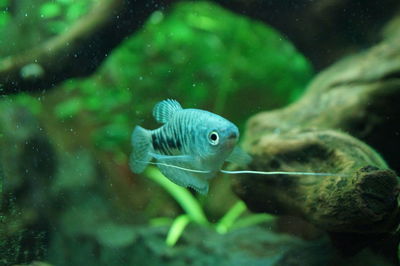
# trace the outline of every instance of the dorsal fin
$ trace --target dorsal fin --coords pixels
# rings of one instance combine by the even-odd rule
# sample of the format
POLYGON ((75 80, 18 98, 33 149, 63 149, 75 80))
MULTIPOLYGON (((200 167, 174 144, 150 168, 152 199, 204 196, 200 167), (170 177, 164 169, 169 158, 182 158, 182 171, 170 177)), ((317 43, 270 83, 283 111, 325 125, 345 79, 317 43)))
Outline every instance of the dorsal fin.
POLYGON ((160 102, 156 104, 153 110, 153 115, 156 120, 160 123, 165 123, 169 121, 169 120, 173 115, 176 111, 182 110, 182 108, 180 104, 175 100, 171 99, 167 99, 160 102))

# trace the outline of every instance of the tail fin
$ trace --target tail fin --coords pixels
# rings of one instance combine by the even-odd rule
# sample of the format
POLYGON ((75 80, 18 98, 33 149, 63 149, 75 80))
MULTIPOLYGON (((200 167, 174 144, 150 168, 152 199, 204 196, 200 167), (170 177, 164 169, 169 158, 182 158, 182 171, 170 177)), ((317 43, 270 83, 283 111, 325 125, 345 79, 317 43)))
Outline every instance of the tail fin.
POLYGON ((131 142, 133 147, 133 151, 130 157, 130 166, 131 170, 135 173, 140 173, 144 171, 148 164, 151 159, 150 151, 151 147, 151 140, 149 131, 139 126, 136 126, 132 134, 131 138, 131 142))

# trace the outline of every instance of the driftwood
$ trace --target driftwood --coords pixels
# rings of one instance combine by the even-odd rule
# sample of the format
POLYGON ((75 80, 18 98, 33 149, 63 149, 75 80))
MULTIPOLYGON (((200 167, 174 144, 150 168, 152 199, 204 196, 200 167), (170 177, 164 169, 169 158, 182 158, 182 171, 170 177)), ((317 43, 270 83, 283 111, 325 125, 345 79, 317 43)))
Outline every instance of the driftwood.
POLYGON ((327 231, 336 232, 346 232, 369 233, 385 232, 393 230, 398 222, 397 216, 398 212, 397 198, 398 194, 398 180, 393 171, 389 170, 381 157, 365 144, 346 134, 332 130, 318 131, 294 132, 277 136, 261 138, 253 150, 257 155, 252 165, 254 169, 263 171, 267 170, 272 171, 276 170, 313 172, 327 172, 345 175, 319 176, 294 176, 288 175, 272 176, 248 176, 242 179, 236 191, 246 202, 253 211, 260 211, 283 215, 299 216, 327 231))
POLYGON ((319 74, 310 85, 301 99, 286 108, 257 114, 249 120, 245 136, 244 147, 256 157, 250 166, 253 170, 268 171, 288 171, 325 172, 345 175, 319 176, 302 176, 284 175, 266 176, 252 175, 240 176, 235 179, 234 189, 252 211, 298 216, 328 232, 343 234, 360 234, 364 236, 395 232, 399 223, 399 177, 390 169, 399 170, 397 145, 400 128, 400 109, 398 105, 400 98, 400 34, 399 27, 390 27, 397 30, 391 32, 390 38, 364 52, 341 61, 319 74), (382 154, 384 160, 372 147, 382 154))

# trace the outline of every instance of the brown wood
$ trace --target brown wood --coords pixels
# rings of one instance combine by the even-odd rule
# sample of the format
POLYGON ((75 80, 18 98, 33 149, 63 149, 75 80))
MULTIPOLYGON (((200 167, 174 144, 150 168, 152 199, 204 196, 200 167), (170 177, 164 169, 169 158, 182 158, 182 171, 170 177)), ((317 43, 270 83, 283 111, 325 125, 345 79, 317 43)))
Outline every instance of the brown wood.
POLYGON ((234 187, 236 192, 253 211, 298 216, 329 232, 355 233, 368 234, 373 233, 394 232, 399 222, 399 179, 382 158, 370 145, 377 149, 395 170, 399 170, 398 140, 400 129, 400 108, 398 107, 400 98, 400 31, 398 26, 386 40, 364 52, 342 60, 318 75, 309 86, 303 97, 287 108, 259 113, 249 120, 245 134, 244 146, 254 156, 254 160, 250 166, 251 170, 268 171, 287 171, 324 172, 347 175, 345 176, 304 176, 282 175, 265 176, 255 175, 242 175, 237 177, 234 187))

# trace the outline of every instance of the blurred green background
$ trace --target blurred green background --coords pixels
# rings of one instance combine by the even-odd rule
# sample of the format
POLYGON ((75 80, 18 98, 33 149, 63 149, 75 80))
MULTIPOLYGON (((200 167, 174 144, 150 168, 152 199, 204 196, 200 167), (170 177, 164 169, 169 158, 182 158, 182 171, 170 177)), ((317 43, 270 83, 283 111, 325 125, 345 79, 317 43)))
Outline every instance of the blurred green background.
MULTIPOLYGON (((129 170, 130 136, 135 124, 151 129, 158 127, 151 114, 153 106, 159 101, 168 98, 177 99, 184 108, 205 109, 223 116, 238 125, 242 133, 247 119, 257 112, 287 105, 299 97, 313 74, 312 66, 279 32, 266 25, 232 13, 211 2, 185 2, 174 5, 171 9, 154 12, 139 31, 128 38, 111 53, 97 71, 89 77, 67 80, 52 90, 44 93, 3 96, 0 103, 2 110, 0 128, 1 143, 10 151, 2 154, 2 162, 11 162, 3 170, 5 179, 12 177, 12 181, 4 181, 6 186, 0 186, 7 197, 3 199, 0 219, 7 224, 0 232, 5 237, 0 242, 3 261, 23 261, 21 244, 27 228, 36 227, 29 232, 36 234, 40 247, 51 252, 38 252, 42 259, 60 263, 60 240, 66 235, 72 239, 82 235, 94 238, 105 246, 124 246, 134 239, 132 225, 160 224, 169 226, 177 216, 176 234, 183 230, 186 222, 195 220, 198 214, 208 221, 199 223, 207 227, 225 217, 226 225, 230 226, 236 218, 245 212, 245 208, 230 191, 229 177, 218 177, 213 181, 208 197, 200 197, 194 193, 164 186, 162 176, 152 172, 141 175, 133 175, 129 170), (27 155, 17 160, 28 143, 34 151, 42 147, 40 140, 48 146, 41 153, 46 160, 37 162, 27 155), (34 172, 42 162, 49 173, 45 180, 42 172, 34 172), (181 205, 178 194, 183 193, 183 202, 194 200, 191 207, 181 205), (56 228, 55 232, 48 229, 50 223, 56 228), (40 138, 39 145, 31 139, 40 138), (46 232, 41 243, 40 236, 46 232), (23 165, 25 172, 19 168, 23 165)), ((89 0, 58 0, 54 1, 0 0, 0 59, 27 49, 68 30, 71 25, 88 12, 95 1, 89 0)), ((254 216, 249 224, 267 220, 254 216)), ((227 231, 221 224, 219 232, 227 231)))

